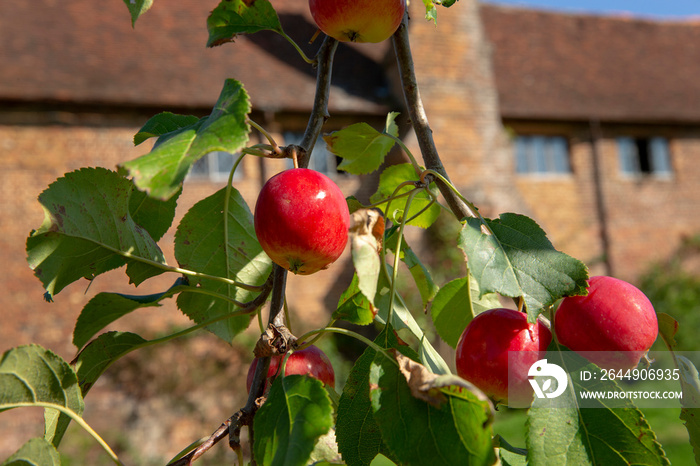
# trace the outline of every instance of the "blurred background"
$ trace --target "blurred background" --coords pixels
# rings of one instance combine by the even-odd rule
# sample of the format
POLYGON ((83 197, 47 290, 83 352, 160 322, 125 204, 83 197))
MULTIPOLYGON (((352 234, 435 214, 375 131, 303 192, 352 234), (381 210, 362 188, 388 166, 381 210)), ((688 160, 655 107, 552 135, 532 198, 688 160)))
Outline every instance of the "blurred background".
MULTIPOLYGON (((700 320, 700 25, 696 1, 459 1, 450 9, 439 8, 437 27, 421 19, 420 2, 411 2, 411 39, 418 80, 439 153, 455 185, 488 216, 515 211, 532 217, 544 228, 555 247, 585 262, 593 274, 613 275, 642 287, 659 312, 668 312, 680 322, 679 347, 692 352, 700 345, 695 336, 700 320)), ((0 333, 1 351, 35 341, 70 361, 78 350, 71 343, 75 320, 88 299, 103 291, 145 294, 164 291, 177 277, 159 276, 133 290, 120 270, 65 288, 52 303, 44 303, 42 286, 27 265, 24 244, 30 231, 40 226, 44 214, 36 198, 55 178, 86 165, 110 168, 148 152, 151 142, 134 147, 133 136, 150 117, 163 111, 202 116, 208 115, 227 77, 240 80, 250 95, 253 108, 251 118, 272 133, 280 145, 298 142, 308 119, 315 87, 315 73, 281 37, 268 31, 237 39, 235 43, 207 49, 206 17, 218 1, 158 2, 132 26, 123 1, 4 0, 0 10, 0 114, 0 257, 8 273, 0 302, 4 317, 0 333)), ((128 464, 163 464, 188 444, 209 434, 245 403, 245 377, 258 331, 256 325, 230 343, 203 332, 127 356, 112 366, 89 395, 85 417, 128 464)), ((326 133, 363 120, 381 130, 388 111, 405 112, 390 42, 379 44, 341 44, 336 57, 326 133)), ((334 266, 312 277, 289 277, 288 302, 295 334, 325 324, 353 275, 347 252, 334 266)), ((426 231, 412 232, 407 239, 441 285, 464 274, 464 257, 455 247, 459 224, 446 216, 426 231)), ((195 202, 222 188, 237 155, 219 152, 202 157, 186 180, 174 226, 195 202)), ((191 324, 170 301, 160 307, 140 309, 108 328, 134 332, 150 339, 177 331, 191 324)), ((6 458, 31 437, 42 434, 42 411, 27 409, 1 413, 0 458, 6 458)), ((675 410, 651 410, 647 415, 674 464, 693 464, 687 434, 675 410)), ((333 177, 345 194, 366 201, 376 188, 375 176, 351 176, 337 170, 337 161, 320 140, 312 156, 312 167, 333 177)), ((274 3, 286 32, 311 56, 318 45, 307 45, 315 29, 305 0, 278 0, 274 3)), ((246 157, 233 182, 252 208, 258 191, 267 178, 289 166, 284 162, 246 157)), ((110 464, 108 459, 87 435, 73 426, 62 444, 66 464, 110 464)), ((340 390, 361 344, 330 336, 319 343, 334 362, 340 390)), ((523 446, 523 411, 502 416, 497 429, 515 446, 523 446)), ((431 328, 407 273, 401 281, 415 315, 431 328)), ((233 455, 221 444, 200 460, 203 465, 230 462, 233 455)), ((413 153, 420 153, 406 121, 400 121, 402 136, 413 153)), ((169 263, 173 264, 173 228, 160 243, 169 263)), ((395 153, 387 163, 402 161, 403 154, 395 153)), ((450 347, 439 347, 452 364, 450 347)))

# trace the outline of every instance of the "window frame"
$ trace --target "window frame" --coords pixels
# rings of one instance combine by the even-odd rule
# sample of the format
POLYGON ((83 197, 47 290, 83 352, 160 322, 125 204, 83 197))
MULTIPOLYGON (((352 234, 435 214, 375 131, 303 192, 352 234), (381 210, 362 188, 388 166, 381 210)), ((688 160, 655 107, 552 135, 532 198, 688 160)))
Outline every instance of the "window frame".
POLYGON ((529 133, 525 134, 517 134, 513 139, 514 166, 516 176, 548 178, 552 177, 570 177, 573 173, 573 168, 571 162, 571 144, 568 136, 561 134, 529 133))
POLYGON ((635 178, 651 177, 657 179, 669 179, 673 177, 673 169, 670 138, 658 135, 646 136, 622 135, 616 137, 616 141, 619 173, 622 177, 635 178))
MULTIPOLYGON (((200 181, 207 181, 217 183, 227 181, 229 177, 231 169, 240 155, 240 153, 232 153, 224 151, 213 151, 206 154, 195 163, 190 170, 187 176, 187 180, 200 181), (220 166, 219 159, 220 156, 227 156, 231 158, 231 165, 225 170, 219 170, 220 166), (195 164, 199 163, 206 161, 207 172, 194 170, 195 164)), ((242 164, 237 167, 233 180, 239 180, 244 177, 242 164)))

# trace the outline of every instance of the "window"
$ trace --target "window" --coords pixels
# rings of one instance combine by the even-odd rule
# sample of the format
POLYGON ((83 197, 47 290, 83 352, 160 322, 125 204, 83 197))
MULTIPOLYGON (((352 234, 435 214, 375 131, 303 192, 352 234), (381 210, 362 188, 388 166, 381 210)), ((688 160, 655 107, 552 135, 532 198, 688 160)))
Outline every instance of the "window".
POLYGON ((525 136, 516 136, 515 145, 516 173, 521 174, 567 174, 571 172, 568 142, 566 138, 562 136, 529 135, 525 136))
MULTIPOLYGON (((338 171, 337 167, 340 162, 338 158, 333 153, 328 150, 326 143, 320 136, 315 144, 307 167, 328 175, 333 175, 344 172, 338 171)), ((303 134, 295 132, 284 132, 284 145, 301 143, 303 134)), ((293 163, 290 159, 288 163, 291 168, 293 163)))
MULTIPOLYGON (((189 175, 193 179, 214 181, 215 182, 226 181, 234 164, 237 159, 239 154, 233 154, 221 151, 215 151, 207 154, 196 161, 192 166, 189 175)), ((242 167, 239 164, 233 179, 240 179, 242 167)))
POLYGON ((670 157, 668 143, 668 139, 661 137, 643 138, 621 137, 618 140, 618 149, 620 169, 623 174, 636 176, 641 175, 669 176, 671 173, 670 157))

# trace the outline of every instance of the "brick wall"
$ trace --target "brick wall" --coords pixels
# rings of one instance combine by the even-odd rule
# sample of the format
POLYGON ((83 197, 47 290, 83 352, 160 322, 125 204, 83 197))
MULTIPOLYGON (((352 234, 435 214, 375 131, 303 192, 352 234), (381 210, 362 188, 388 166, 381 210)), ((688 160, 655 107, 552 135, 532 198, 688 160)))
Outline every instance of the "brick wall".
POLYGON ((652 263, 669 257, 678 247, 683 237, 700 234, 700 168, 697 163, 700 152, 700 129, 675 131, 675 137, 670 138, 670 150, 672 173, 667 179, 650 176, 629 177, 621 174, 619 169, 615 141, 608 139, 603 143, 604 183, 603 187, 609 212, 611 237, 611 260, 614 272, 620 277, 633 280, 652 263))

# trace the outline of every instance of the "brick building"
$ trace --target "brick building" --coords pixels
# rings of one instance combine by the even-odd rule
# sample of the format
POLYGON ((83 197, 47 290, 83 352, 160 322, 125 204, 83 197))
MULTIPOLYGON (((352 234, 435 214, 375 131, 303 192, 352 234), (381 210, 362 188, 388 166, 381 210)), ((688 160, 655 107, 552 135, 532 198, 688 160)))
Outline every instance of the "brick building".
MULTIPOLYGON (((420 2, 412 2, 411 41, 419 84, 439 152, 454 183, 490 217, 509 210, 530 215, 545 228, 556 247, 588 263, 594 273, 610 273, 633 281, 648 264, 668 256, 685 236, 700 233, 700 45, 700 24, 615 17, 587 16, 481 5, 474 0, 462 0, 449 10, 440 9, 437 27, 421 20, 420 2)), ((248 90, 253 107, 252 119, 272 132, 282 144, 296 141, 306 124, 314 92, 314 70, 303 62, 285 40, 272 32, 262 32, 213 49, 206 49, 206 16, 217 2, 205 6, 198 1, 159 2, 132 27, 122 1, 73 2, 5 0, 0 8, 0 187, 0 256, 7 271, 6 293, 0 294, 5 323, 0 331, 1 350, 35 340, 69 359, 74 353, 69 336, 76 318, 87 299, 102 290, 133 292, 118 271, 94 282, 70 285, 50 305, 41 300, 43 289, 25 262, 24 243, 29 232, 41 224, 43 213, 35 197, 61 174, 83 166, 113 166, 147 152, 149 147, 132 147, 132 137, 149 117, 162 111, 208 115, 226 77, 240 80, 248 90)), ((362 120, 380 128, 388 111, 403 109, 389 42, 383 44, 341 45, 336 56, 327 132, 362 120)), ((347 255, 313 280, 290 276, 289 304, 313 324, 323 324, 349 274, 347 255)), ((209 154, 190 175, 178 208, 180 217, 196 201, 221 188, 232 162, 231 154, 209 154)), ((316 31, 303 0, 274 0, 285 30, 301 45, 316 31)), ((252 207, 263 180, 285 167, 284 162, 246 158, 236 185, 252 207)), ((335 158, 318 143, 314 165, 334 175, 345 194, 365 198, 372 192, 373 180, 335 173, 335 158)), ((118 328, 144 332, 188 322, 168 305, 152 311, 148 320, 132 315, 118 328)), ((169 286, 171 278, 157 277, 137 291, 145 293, 169 286)), ((173 263, 170 234, 161 242, 169 261, 173 263)), ((413 153, 419 153, 411 132, 404 135, 413 153)), ((317 46, 302 45, 309 55, 317 46)))

